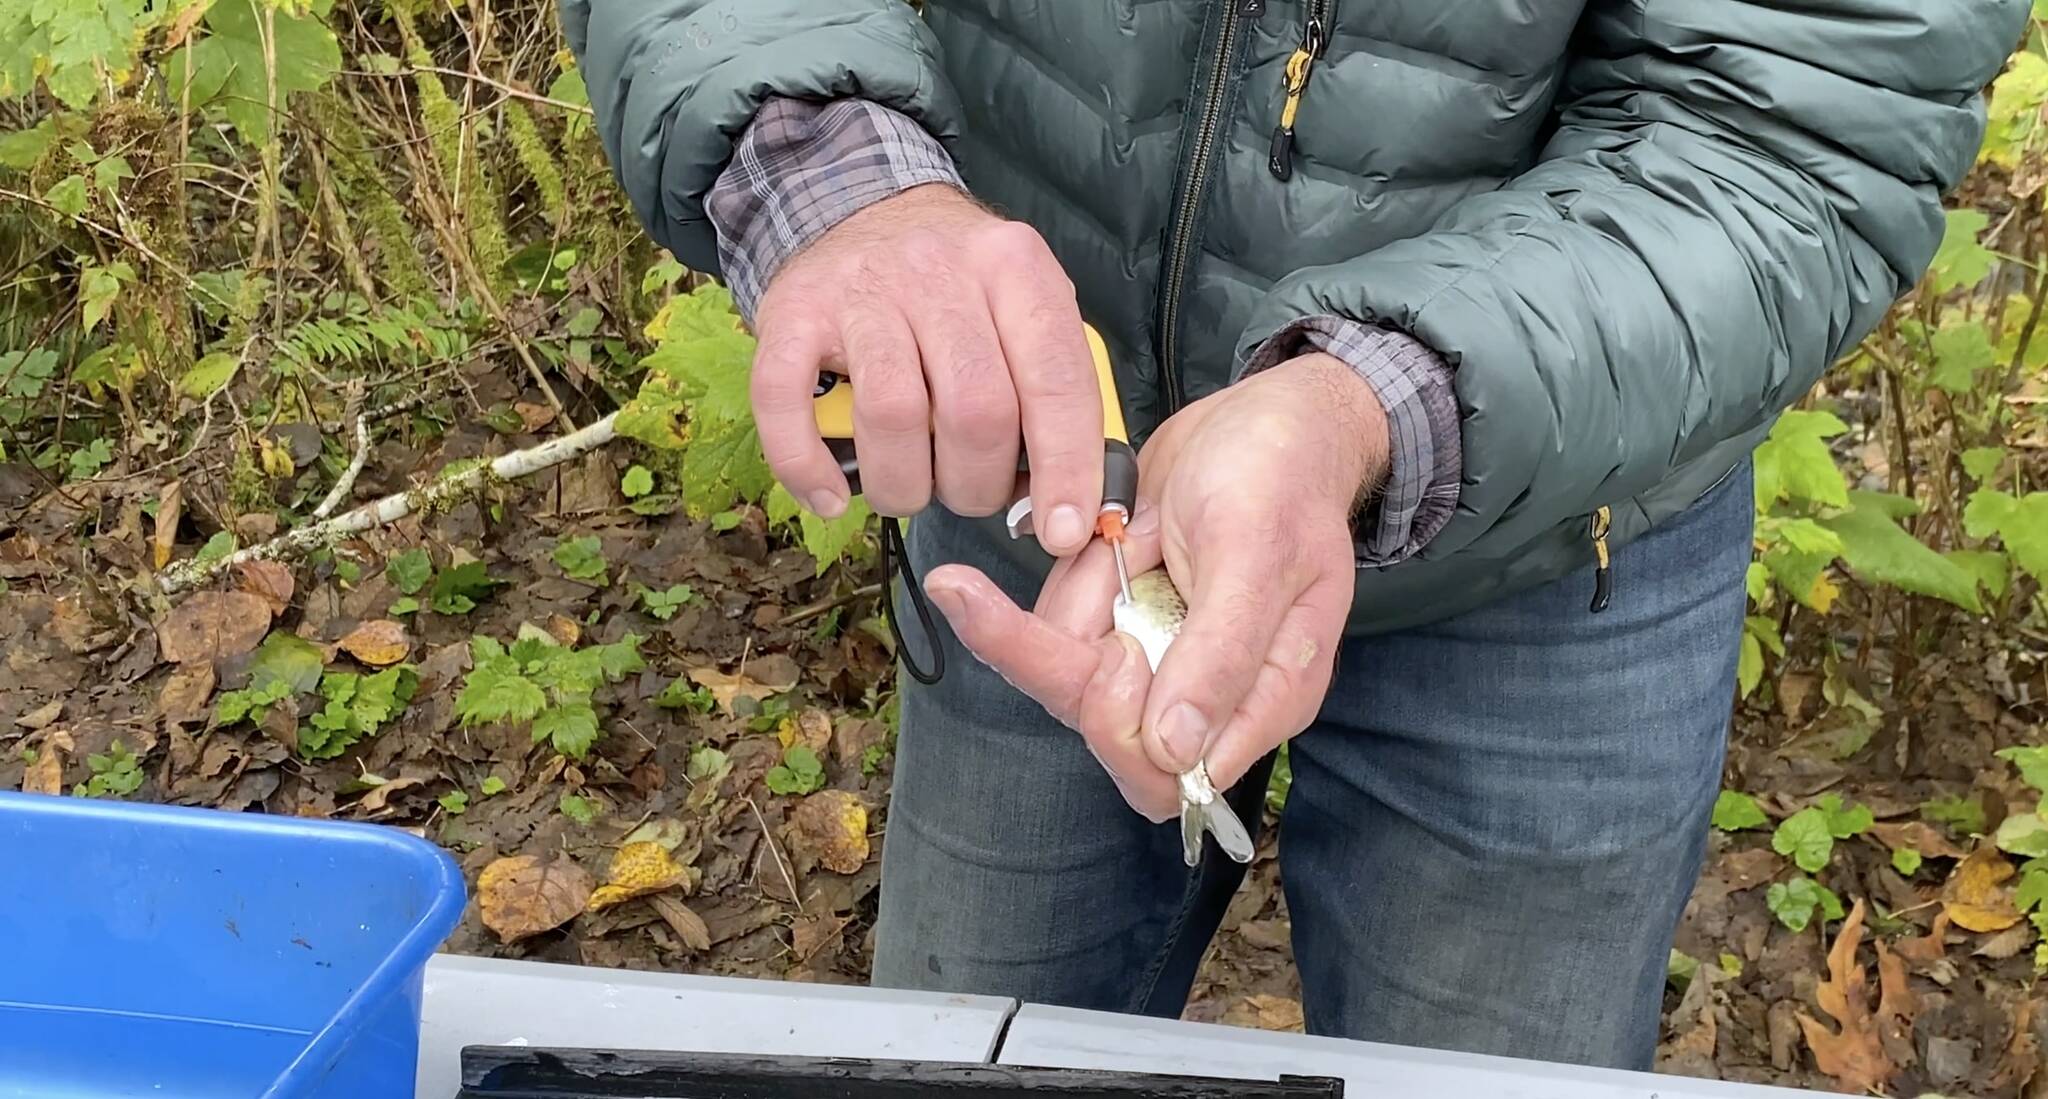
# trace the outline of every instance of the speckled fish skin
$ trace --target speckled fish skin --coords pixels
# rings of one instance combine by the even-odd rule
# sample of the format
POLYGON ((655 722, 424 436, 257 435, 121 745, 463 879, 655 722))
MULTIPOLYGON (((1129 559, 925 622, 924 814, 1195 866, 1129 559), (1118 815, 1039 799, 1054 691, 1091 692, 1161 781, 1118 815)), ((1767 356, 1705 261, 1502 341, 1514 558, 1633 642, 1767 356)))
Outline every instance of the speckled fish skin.
MULTIPOLYGON (((1113 624, 1117 630, 1133 637, 1140 645, 1152 669, 1156 672, 1169 646, 1178 635, 1187 615, 1187 604, 1164 568, 1155 568, 1132 578, 1128 600, 1119 594, 1113 606, 1113 624)), ((1204 830, 1215 836, 1220 848, 1238 863, 1248 863, 1254 855, 1254 845, 1246 829, 1212 784, 1204 761, 1178 777, 1181 805, 1180 819, 1185 863, 1191 867, 1199 865, 1204 830)))

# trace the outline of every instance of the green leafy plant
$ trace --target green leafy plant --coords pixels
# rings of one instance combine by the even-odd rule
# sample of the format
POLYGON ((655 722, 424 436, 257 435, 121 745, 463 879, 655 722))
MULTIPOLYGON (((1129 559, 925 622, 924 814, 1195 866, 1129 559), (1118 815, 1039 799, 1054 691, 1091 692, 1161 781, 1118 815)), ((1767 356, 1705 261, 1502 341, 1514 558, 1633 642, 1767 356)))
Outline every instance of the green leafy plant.
POLYGON ((1799 811, 1782 822, 1773 834, 1773 849, 1793 860, 1798 867, 1810 874, 1817 873, 1829 864, 1835 840, 1849 838, 1867 831, 1874 824, 1874 817, 1868 807, 1858 805, 1845 808, 1839 796, 1831 794, 1822 797, 1815 805, 1799 811))
POLYGON ((638 591, 644 609, 652 616, 663 621, 669 621, 680 608, 696 599, 695 590, 686 584, 675 584, 661 592, 642 587, 638 591))
POLYGON ((501 722, 530 723, 534 743, 548 742, 558 752, 578 760, 585 758, 601 732, 593 698, 596 689, 645 668, 638 650, 640 638, 630 634, 615 643, 570 649, 543 631, 526 626, 510 648, 482 635, 471 641, 473 665, 457 701, 457 713, 464 726, 501 722))
POLYGON ((782 763, 772 768, 766 773, 765 782, 771 792, 784 795, 803 795, 817 791, 824 786, 826 779, 822 764, 814 752, 806 745, 796 744, 784 750, 782 763))
POLYGON ((618 432, 660 450, 680 452, 682 472, 679 489, 687 513, 699 519, 713 517, 713 529, 728 529, 739 521, 735 504, 763 504, 771 525, 795 528, 821 574, 834 563, 864 549, 871 513, 862 498, 856 496, 840 519, 824 520, 805 510, 773 480, 759 447, 747 388, 756 341, 740 327, 729 293, 713 283, 671 299, 648 327, 659 346, 641 362, 646 371, 637 395, 619 413, 618 432))
POLYGON ((498 795, 507 789, 507 785, 502 778, 493 775, 484 779, 480 786, 480 793, 485 797, 490 797, 498 795))
POLYGON ((776 695, 761 701, 758 711, 749 719, 748 726, 750 730, 757 732, 766 732, 777 729, 785 720, 791 718, 792 708, 790 698, 786 695, 776 695))
POLYGON ((1808 878, 1802 876, 1770 885, 1766 895, 1766 905, 1784 927, 1796 933, 1802 932, 1809 926, 1817 909, 1827 920, 1842 920, 1846 913, 1838 895, 1808 878))
POLYGON ((578 795, 565 793, 559 798, 558 807, 562 813, 577 824, 587 826, 593 823, 601 810, 599 803, 592 799, 578 795))
POLYGON ((715 706, 715 698, 707 688, 692 686, 686 678, 679 678, 669 683, 653 700, 657 706, 670 709, 684 709, 701 714, 708 714, 715 706))
POLYGON ((1712 825, 1717 829, 1730 832, 1765 827, 1770 821, 1753 798, 1746 794, 1730 790, 1723 790, 1718 797, 1712 812, 1712 825))
POLYGON ((629 499, 637 499, 652 494, 655 485, 653 473, 644 466, 636 464, 630 467, 622 477, 620 487, 622 494, 629 499))
POLYGON ((319 688, 325 704, 299 729, 299 752, 310 759, 329 759, 338 757, 365 738, 374 735, 404 710, 417 690, 419 681, 416 669, 409 665, 399 665, 371 674, 329 671, 322 677, 319 688))
POLYGON ((466 812, 469 805, 469 797, 464 791, 456 790, 442 794, 436 801, 449 816, 459 816, 466 812))
POLYGON ((1909 878, 1916 874, 1923 864, 1925 856, 1919 851, 1909 847, 1901 847, 1892 852, 1891 863, 1895 870, 1902 875, 1909 878))
POLYGON ((386 563, 386 575, 395 588, 404 596, 416 596, 432 578, 434 572, 431 557, 425 549, 415 548, 394 556, 386 563))
POLYGON ((480 561, 470 561, 438 572, 429 594, 428 605, 434 613, 445 615, 462 615, 472 612, 480 601, 504 582, 489 577, 485 565, 480 561))
POLYGON ((89 755, 87 760, 90 776, 86 782, 74 785, 72 793, 76 796, 97 798, 102 797, 124 798, 139 789, 144 779, 139 759, 117 738, 106 752, 89 755))
POLYGON ((1985 808, 1978 799, 1959 796, 1948 796, 1928 801, 1922 805, 1921 811, 1929 820, 1947 827, 1952 832, 1962 836, 1982 834, 1988 826, 1985 808))
POLYGON ((595 536, 585 536, 560 542, 553 551, 552 560, 570 578, 603 586, 609 584, 608 563, 603 553, 601 540, 595 536))

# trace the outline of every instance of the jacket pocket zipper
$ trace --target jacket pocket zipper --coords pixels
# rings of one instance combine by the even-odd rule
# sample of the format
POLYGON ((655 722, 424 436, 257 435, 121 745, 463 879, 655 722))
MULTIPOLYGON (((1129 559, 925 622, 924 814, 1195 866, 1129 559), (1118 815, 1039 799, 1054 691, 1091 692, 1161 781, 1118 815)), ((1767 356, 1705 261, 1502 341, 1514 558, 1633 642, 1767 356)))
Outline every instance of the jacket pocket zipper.
POLYGON ((1316 62, 1327 49, 1328 39, 1322 5, 1314 4, 1305 25, 1303 40, 1288 60, 1285 73, 1285 96, 1279 122, 1274 132, 1269 152, 1269 171, 1282 182, 1291 180, 1296 118, 1316 62))
POLYGON ((1590 608, 1591 613, 1597 614, 1606 610, 1611 602, 1612 592, 1612 563, 1608 538, 1611 528, 1611 508, 1604 506, 1597 509, 1591 517, 1589 534, 1593 544, 1596 559, 1595 588, 1590 608))

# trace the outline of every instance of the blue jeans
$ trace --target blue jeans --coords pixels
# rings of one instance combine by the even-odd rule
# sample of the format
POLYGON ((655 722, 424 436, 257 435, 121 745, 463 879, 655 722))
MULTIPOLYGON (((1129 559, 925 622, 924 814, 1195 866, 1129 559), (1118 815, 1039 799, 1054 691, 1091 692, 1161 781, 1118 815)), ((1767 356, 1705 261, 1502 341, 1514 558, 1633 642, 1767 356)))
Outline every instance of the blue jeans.
MULTIPOLYGON (((1592 569, 1427 628, 1346 642, 1319 722, 1291 743, 1292 789, 1279 826, 1281 863, 1310 1033, 1627 1069, 1651 1067, 1671 935, 1699 871, 1731 713, 1753 516, 1747 463, 1686 511, 1615 553, 1613 605, 1591 614, 1592 569)), ((1153 826, 1130 810, 1079 739, 974 659, 946 632, 948 677, 933 689, 907 684, 885 850, 874 978, 879 985, 1010 996, 1033 1003, 1176 1016, 1243 869, 1214 854, 1192 873, 1181 863, 1175 826, 1153 826)), ((1028 607, 1040 576, 1005 566, 971 523, 931 512, 915 524, 910 552, 920 570, 950 559, 978 564, 1028 607)), ((1260 773, 1231 793, 1249 823, 1265 782, 1260 773)))

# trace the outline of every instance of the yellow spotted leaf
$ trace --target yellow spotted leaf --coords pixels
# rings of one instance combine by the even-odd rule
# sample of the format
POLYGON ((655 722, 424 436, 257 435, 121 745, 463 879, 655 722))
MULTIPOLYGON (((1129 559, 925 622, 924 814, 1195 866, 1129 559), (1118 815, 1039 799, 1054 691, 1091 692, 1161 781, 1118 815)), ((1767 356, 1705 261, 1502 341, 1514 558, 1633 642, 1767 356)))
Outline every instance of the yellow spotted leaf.
POLYGON ((605 883, 589 896, 587 911, 598 912, 626 901, 671 889, 687 880, 687 872, 661 843, 653 841, 627 843, 614 854, 605 883))
POLYGON ((801 872, 807 872, 815 865, 841 874, 852 874, 859 871, 871 854, 867 833, 868 817, 865 805, 853 793, 837 790, 824 790, 805 797, 790 813, 785 837, 801 872))
POLYGON ((546 864, 534 855, 500 858, 484 868, 477 881, 477 896, 483 924, 498 935, 503 942, 510 943, 560 927, 582 911, 594 888, 588 873, 565 857, 546 864))
POLYGON ((1944 888, 1942 898, 1944 910, 1956 926, 1975 932, 1985 933, 2002 931, 2019 923, 2022 917, 2004 883, 2016 874, 2015 868, 1994 848, 1986 844, 1962 861, 1944 888))
POLYGON ((404 661, 410 650, 410 640, 403 625, 393 620, 376 620, 362 623, 340 640, 339 647, 363 663, 375 667, 384 667, 404 661))

